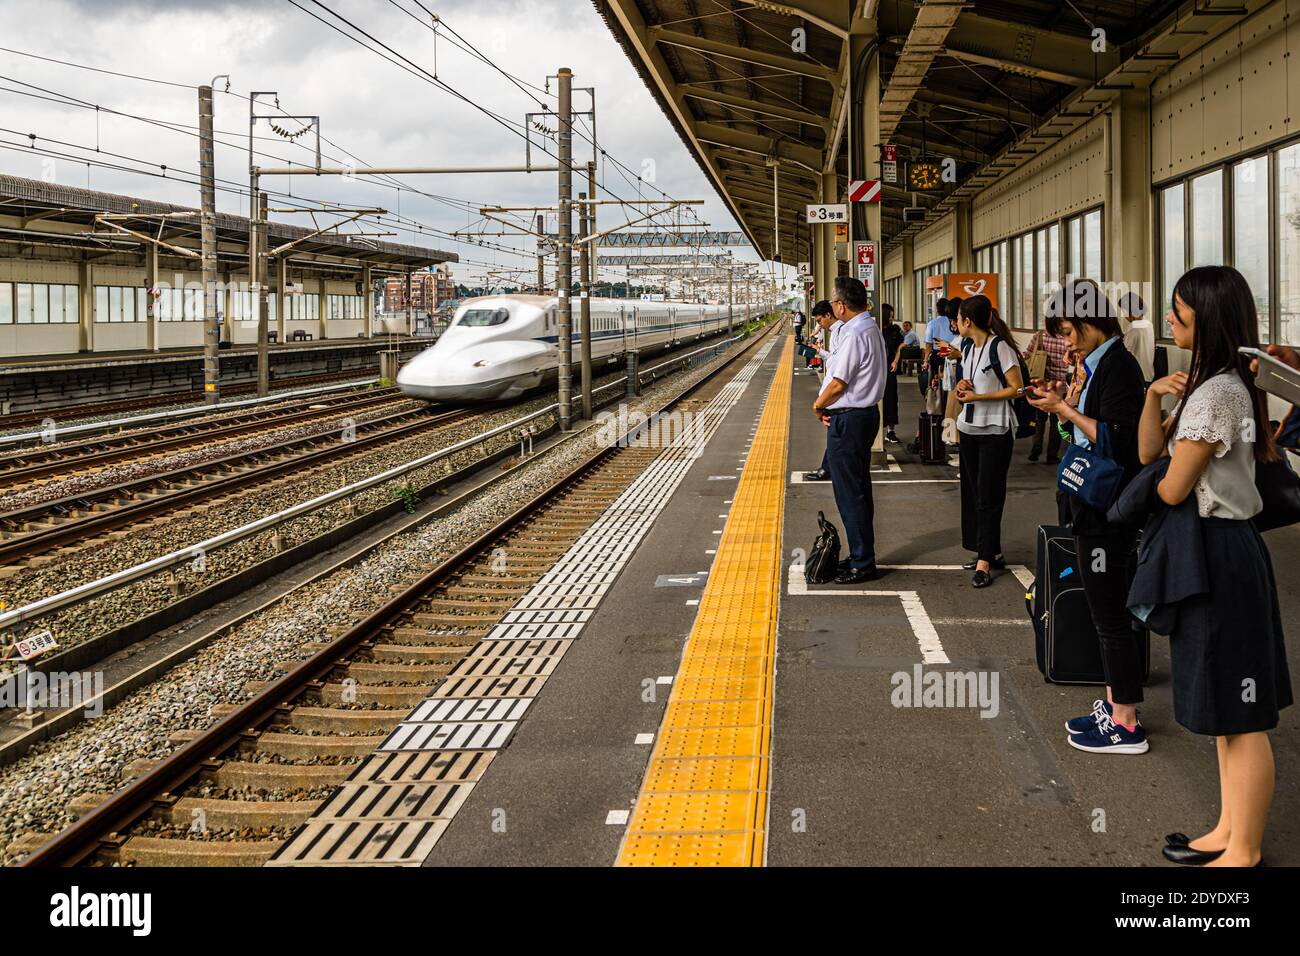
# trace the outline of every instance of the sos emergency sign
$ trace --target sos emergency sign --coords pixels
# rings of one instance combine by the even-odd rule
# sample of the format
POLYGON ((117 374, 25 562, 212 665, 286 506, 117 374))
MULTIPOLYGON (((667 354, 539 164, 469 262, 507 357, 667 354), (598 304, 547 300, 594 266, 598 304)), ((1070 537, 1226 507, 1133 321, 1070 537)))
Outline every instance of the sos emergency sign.
POLYGON ((878 253, 878 244, 873 241, 860 241, 854 243, 855 250, 856 276, 861 281, 868 292, 876 292, 876 269, 878 253))

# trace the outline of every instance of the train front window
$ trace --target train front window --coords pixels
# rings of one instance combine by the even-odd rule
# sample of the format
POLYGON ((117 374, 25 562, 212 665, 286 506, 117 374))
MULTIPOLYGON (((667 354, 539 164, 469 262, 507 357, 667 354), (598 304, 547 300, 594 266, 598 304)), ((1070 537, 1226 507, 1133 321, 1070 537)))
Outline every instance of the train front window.
POLYGON ((471 309, 463 313, 457 324, 462 327, 484 327, 501 325, 507 322, 510 316, 508 310, 501 308, 496 309, 471 309))

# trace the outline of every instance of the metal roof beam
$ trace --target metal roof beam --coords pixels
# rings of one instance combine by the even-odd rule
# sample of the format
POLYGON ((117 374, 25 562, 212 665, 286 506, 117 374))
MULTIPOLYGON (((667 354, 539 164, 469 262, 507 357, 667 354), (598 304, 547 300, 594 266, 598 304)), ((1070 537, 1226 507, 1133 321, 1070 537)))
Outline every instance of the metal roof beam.
POLYGON ((1094 53, 1089 39, 1029 27, 1022 24, 997 20, 971 13, 963 13, 945 42, 946 54, 963 61, 992 67, 1012 74, 1046 80, 1068 86, 1089 86, 1120 64, 1120 51, 1112 45, 1105 53, 1094 53))
POLYGON ((842 39, 847 39, 849 32, 845 16, 848 11, 848 6, 840 0, 800 0, 796 3, 779 3, 768 0, 739 0, 739 2, 767 11, 805 20, 842 39))
POLYGON ((831 121, 814 113, 778 106, 765 102, 704 89, 701 84, 680 84, 679 88, 685 96, 703 101, 727 106, 760 115, 778 118, 815 126, 825 131, 829 131, 831 121))
POLYGON ((802 60, 743 47, 657 26, 650 26, 646 31, 648 38, 654 43, 692 50, 698 53, 722 57, 821 80, 833 84, 838 80, 834 70, 810 59, 802 60))
POLYGON ((716 124, 701 122, 696 124, 696 134, 700 141, 717 147, 766 157, 770 156, 798 163, 813 171, 820 168, 822 157, 821 150, 799 144, 792 140, 780 140, 732 129, 716 124))

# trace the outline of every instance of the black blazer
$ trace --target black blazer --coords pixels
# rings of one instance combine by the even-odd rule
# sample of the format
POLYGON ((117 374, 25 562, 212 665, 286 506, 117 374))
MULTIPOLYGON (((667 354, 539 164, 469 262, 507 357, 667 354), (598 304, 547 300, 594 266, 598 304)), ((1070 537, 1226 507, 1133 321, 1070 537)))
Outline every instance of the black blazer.
MULTIPOLYGON (((1122 490, 1142 468, 1138 448, 1138 427, 1145 400, 1145 379, 1139 362, 1126 348, 1121 338, 1110 346, 1093 373, 1082 414, 1106 425, 1109 434, 1111 457, 1123 468, 1122 490)), ((1068 496, 1072 528, 1075 534, 1102 534, 1112 529, 1106 519, 1105 513, 1089 507, 1076 497, 1068 496)))

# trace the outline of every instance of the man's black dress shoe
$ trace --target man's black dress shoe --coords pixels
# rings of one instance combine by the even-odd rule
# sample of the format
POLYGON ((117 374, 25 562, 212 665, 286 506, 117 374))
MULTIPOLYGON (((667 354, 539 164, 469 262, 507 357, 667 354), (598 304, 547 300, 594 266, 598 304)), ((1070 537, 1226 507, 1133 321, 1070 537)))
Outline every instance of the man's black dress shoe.
MULTIPOLYGON (((990 563, 990 568, 997 570, 1004 570, 1006 567, 1005 557, 996 557, 990 563)), ((977 568, 978 560, 974 560, 961 565, 962 569, 974 571, 977 568)))
POLYGON ((1162 848, 1162 853, 1167 860, 1179 864, 1193 866, 1201 866, 1220 857, 1224 851, 1220 850, 1208 851, 1197 850, 1185 844, 1168 844, 1162 848))
POLYGON ((1186 834, 1179 832, 1175 832, 1166 835, 1165 840, 1167 845, 1181 845, 1185 846, 1189 844, 1191 839, 1186 834))
POLYGON ((977 589, 988 587, 993 583, 991 572, 976 570, 972 578, 972 586, 977 589))
POLYGON ((815 481, 824 481, 829 480, 829 474, 824 470, 819 469, 809 472, 805 472, 802 477, 804 481, 814 482, 815 481))
POLYGON ((839 573, 834 579, 834 583, 839 584, 852 584, 861 583, 874 580, 879 576, 876 568, 862 569, 847 568, 839 573))

